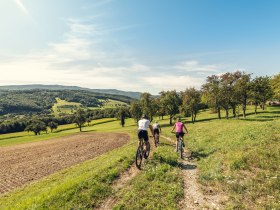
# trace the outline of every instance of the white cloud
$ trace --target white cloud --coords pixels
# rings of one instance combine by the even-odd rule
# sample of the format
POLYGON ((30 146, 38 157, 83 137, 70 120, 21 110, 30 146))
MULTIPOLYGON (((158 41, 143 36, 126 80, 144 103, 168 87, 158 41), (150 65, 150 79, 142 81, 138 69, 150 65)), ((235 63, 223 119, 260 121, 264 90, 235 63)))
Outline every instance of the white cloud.
POLYGON ((24 14, 27 16, 31 16, 30 15, 28 11, 25 7, 21 1, 22 0, 14 0, 17 5, 19 8, 23 13, 24 14))
POLYGON ((206 64, 200 64, 198 61, 194 60, 190 60, 192 61, 187 61, 179 63, 179 65, 175 66, 175 68, 184 72, 194 72, 202 74, 205 73, 216 73, 220 72, 220 70, 224 68, 224 66, 220 64, 210 64, 212 65, 206 64))
POLYGON ((67 22, 69 29, 63 36, 61 42, 54 43, 50 43, 46 49, 39 52, 30 54, 0 62, 0 85, 25 84, 51 84, 72 85, 91 88, 115 88, 120 90, 149 92, 155 94, 163 90, 175 90, 179 91, 184 90, 188 87, 195 87, 199 88, 204 81, 207 75, 219 73, 225 66, 218 64, 203 64, 194 60, 186 61, 175 64, 168 64, 168 66, 151 66, 147 65, 133 57, 133 53, 121 45, 117 47, 119 51, 112 51, 103 47, 102 43, 106 40, 104 36, 111 31, 83 21, 74 19, 68 19, 67 22))
POLYGON ((147 85, 151 87, 159 92, 162 90, 166 91, 167 90, 171 90, 182 91, 186 89, 186 88, 193 87, 199 88, 203 83, 205 79, 203 78, 199 78, 188 76, 165 75, 163 76, 155 76, 143 78, 143 79, 147 84, 147 85))

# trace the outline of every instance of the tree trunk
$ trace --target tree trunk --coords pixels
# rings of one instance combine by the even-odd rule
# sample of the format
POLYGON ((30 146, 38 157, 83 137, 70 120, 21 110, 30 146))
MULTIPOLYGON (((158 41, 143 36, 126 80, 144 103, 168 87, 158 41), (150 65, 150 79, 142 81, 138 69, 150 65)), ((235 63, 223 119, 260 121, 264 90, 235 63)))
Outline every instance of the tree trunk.
POLYGON ((244 97, 242 106, 243 112, 243 118, 246 118, 246 106, 247 98, 245 98, 244 97))
POLYGON ((258 104, 256 102, 255 104, 255 116, 257 113, 257 108, 258 104))
POLYGON ((191 112, 192 122, 194 125, 194 114, 195 113, 191 112))
POLYGON ((194 120, 193 125, 195 123, 196 119, 196 111, 194 114, 194 120))
POLYGON ((233 117, 236 118, 236 106, 232 106, 233 111, 232 109, 233 113, 233 117))
POLYGON ((82 131, 82 127, 83 126, 79 125, 80 133, 82 131))
POLYGON ((221 119, 221 116, 220 107, 217 108, 218 115, 218 119, 221 119))
POLYGON ((226 110, 226 119, 228 119, 229 114, 228 107, 226 110))
POLYGON ((170 114, 170 125, 172 125, 172 116, 170 114))

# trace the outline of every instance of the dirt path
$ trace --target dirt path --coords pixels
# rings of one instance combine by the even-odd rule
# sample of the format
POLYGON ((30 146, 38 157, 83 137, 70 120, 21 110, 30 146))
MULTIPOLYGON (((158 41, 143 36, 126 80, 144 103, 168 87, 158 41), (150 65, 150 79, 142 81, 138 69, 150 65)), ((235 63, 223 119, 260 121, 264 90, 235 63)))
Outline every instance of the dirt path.
MULTIPOLYGON (((113 190, 113 195, 107 198, 101 205, 98 209, 99 210, 111 210, 117 202, 118 201, 116 197, 115 196, 119 190, 120 190, 128 184, 130 180, 131 180, 142 170, 140 170, 136 167, 135 162, 130 166, 130 167, 128 170, 121 174, 119 178, 114 182, 112 186, 113 190)), ((151 151, 149 157, 151 157, 155 148, 154 143, 153 145, 153 140, 151 137, 150 141, 151 147, 151 151)), ((142 163, 143 165, 145 164, 145 160, 144 158, 142 163)))
POLYGON ((25 185, 48 175, 60 170, 93 158, 111 150, 121 146, 128 142, 130 137, 126 134, 114 133, 81 133, 81 134, 44 141, 0 148, 0 195, 10 191, 15 188, 25 185))
POLYGON ((120 176, 113 184, 112 189, 113 187, 113 195, 107 198, 99 208, 96 209, 100 210, 111 210, 117 202, 117 198, 115 197, 116 193, 120 190, 141 171, 133 164, 129 169, 122 174, 120 176))
MULTIPOLYGON (((197 181, 198 175, 198 171, 197 166, 196 166, 194 161, 189 160, 190 156, 187 151, 184 155, 184 159, 181 161, 182 165, 182 172, 184 184, 184 198, 180 203, 180 209, 184 209, 186 210, 193 209, 191 210, 212 209, 224 209, 223 203, 226 201, 226 197, 222 195, 212 192, 208 192, 210 193, 206 195, 202 190, 201 187, 197 181)), ((173 142, 170 138, 161 136, 164 138, 168 140, 173 142)))

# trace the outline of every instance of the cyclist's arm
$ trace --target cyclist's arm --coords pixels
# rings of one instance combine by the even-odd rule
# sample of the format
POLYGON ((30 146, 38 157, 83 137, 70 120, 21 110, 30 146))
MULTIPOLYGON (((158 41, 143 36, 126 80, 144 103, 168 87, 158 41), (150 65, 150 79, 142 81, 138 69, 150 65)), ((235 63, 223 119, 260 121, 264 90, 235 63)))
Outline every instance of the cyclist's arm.
POLYGON ((183 125, 185 129, 186 133, 188 133, 188 131, 185 125, 183 125))
POLYGON ((170 131, 173 132, 173 130, 174 130, 176 125, 174 123, 173 129, 170 131))

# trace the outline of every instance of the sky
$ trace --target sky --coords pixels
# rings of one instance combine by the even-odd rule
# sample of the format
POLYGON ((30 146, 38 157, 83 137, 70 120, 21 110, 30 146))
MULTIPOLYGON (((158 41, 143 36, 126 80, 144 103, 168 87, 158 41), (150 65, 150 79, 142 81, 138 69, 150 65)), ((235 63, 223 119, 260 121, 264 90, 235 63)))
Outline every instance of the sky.
POLYGON ((161 91, 174 90, 181 91, 191 87, 200 88, 208 76, 215 74, 217 75, 238 70, 253 74, 253 76, 271 76, 280 72, 280 1, 274 0, 104 0, 0 0, 0 85, 53 84, 77 86, 91 88, 146 92, 157 94, 161 91))

